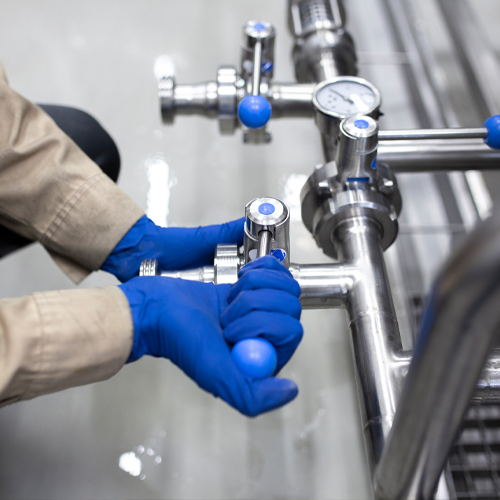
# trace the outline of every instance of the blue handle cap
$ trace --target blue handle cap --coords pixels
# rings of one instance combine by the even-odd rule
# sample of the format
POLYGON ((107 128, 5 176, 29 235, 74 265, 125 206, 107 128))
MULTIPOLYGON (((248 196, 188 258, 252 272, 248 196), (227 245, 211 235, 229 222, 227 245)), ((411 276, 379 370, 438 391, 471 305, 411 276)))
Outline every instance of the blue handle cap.
POLYGON ((258 208, 259 212, 263 215, 270 215, 274 213, 275 212, 275 208, 273 204, 269 203, 262 203, 258 208))
POLYGON ((277 364, 277 354, 275 349, 271 343, 264 339, 258 338, 252 338, 239 341, 234 346, 231 354, 237 366, 242 373, 247 376, 254 379, 261 379, 269 377, 275 372, 277 364))
POLYGON ((251 129, 259 129, 266 125, 270 118, 271 118, 272 110, 271 106, 268 100, 262 96, 258 95, 249 95, 242 99, 238 107, 238 116, 241 122, 247 127, 251 129))
POLYGON ((487 139, 486 137, 485 142, 491 149, 500 149, 500 115, 494 115, 487 120, 484 125, 488 130, 487 139))

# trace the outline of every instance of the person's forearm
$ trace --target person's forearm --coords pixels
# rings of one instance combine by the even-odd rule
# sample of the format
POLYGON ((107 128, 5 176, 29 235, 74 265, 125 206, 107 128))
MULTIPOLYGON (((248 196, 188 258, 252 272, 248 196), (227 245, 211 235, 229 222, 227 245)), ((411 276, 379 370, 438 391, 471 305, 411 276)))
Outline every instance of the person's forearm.
POLYGON ((52 253, 65 272, 75 281, 79 281, 90 271, 99 269, 107 257, 126 233, 143 214, 142 210, 109 179, 57 126, 48 115, 38 107, 15 92, 9 87, 3 68, 0 63, 0 108, 2 112, 0 119, 0 223, 23 236, 40 241, 52 253))
POLYGON ((133 327, 129 304, 123 292, 117 287, 102 288, 38 293, 22 298, 0 300, 0 406, 73 387, 107 379, 115 374, 124 364, 132 351, 133 327))

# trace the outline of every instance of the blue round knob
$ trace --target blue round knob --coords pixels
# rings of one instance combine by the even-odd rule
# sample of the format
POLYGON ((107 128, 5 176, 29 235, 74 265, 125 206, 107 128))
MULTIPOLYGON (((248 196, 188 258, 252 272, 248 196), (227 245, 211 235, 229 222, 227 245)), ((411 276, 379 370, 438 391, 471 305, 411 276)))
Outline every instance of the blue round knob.
POLYGON ((484 125, 488 130, 487 139, 486 137, 485 142, 491 149, 500 149, 500 115, 494 115, 487 120, 484 125))
POLYGON ((369 125, 368 121, 360 119, 354 122, 355 127, 359 129, 365 129, 369 127, 369 125))
POLYGON ((267 203, 262 203, 258 208, 259 212, 263 215, 270 215, 274 213, 275 212, 275 208, 273 204, 269 203, 265 202, 267 203))
POLYGON ((272 109, 268 100, 262 96, 258 95, 250 95, 242 99, 238 107, 238 116, 241 122, 250 129, 257 129, 265 126, 271 117, 272 109))
POLYGON ((254 379, 262 379, 270 376, 275 372, 277 364, 277 355, 275 349, 271 343, 261 338, 252 338, 239 341, 234 346, 232 350, 232 356, 237 366, 244 375, 254 379))

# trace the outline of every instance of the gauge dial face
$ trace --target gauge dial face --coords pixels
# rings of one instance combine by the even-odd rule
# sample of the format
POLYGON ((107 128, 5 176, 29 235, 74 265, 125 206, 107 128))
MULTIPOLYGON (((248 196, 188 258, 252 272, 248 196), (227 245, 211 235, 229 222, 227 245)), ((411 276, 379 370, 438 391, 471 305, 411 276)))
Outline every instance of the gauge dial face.
POLYGON ((380 94, 370 85, 361 79, 347 78, 326 83, 315 92, 315 105, 322 112, 336 117, 343 118, 358 114, 369 114, 380 106, 380 94))

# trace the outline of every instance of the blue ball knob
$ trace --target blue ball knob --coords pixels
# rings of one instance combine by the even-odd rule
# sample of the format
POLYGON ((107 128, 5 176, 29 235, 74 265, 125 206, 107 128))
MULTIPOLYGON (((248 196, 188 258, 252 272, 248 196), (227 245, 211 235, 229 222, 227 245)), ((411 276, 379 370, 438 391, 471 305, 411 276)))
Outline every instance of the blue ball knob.
POLYGON ((242 99, 238 107, 238 116, 241 122, 247 127, 251 129, 257 129, 265 126, 271 117, 272 109, 268 100, 262 96, 258 95, 249 95, 242 99))
POLYGON ((275 349, 271 343, 266 340, 259 338, 252 338, 239 341, 234 346, 232 350, 232 356, 237 366, 244 375, 254 379, 262 379, 270 376, 275 372, 277 364, 277 354, 275 349))
POLYGON ((487 120, 484 125, 488 130, 487 139, 486 137, 485 142, 491 149, 500 149, 500 115, 494 115, 487 120))

